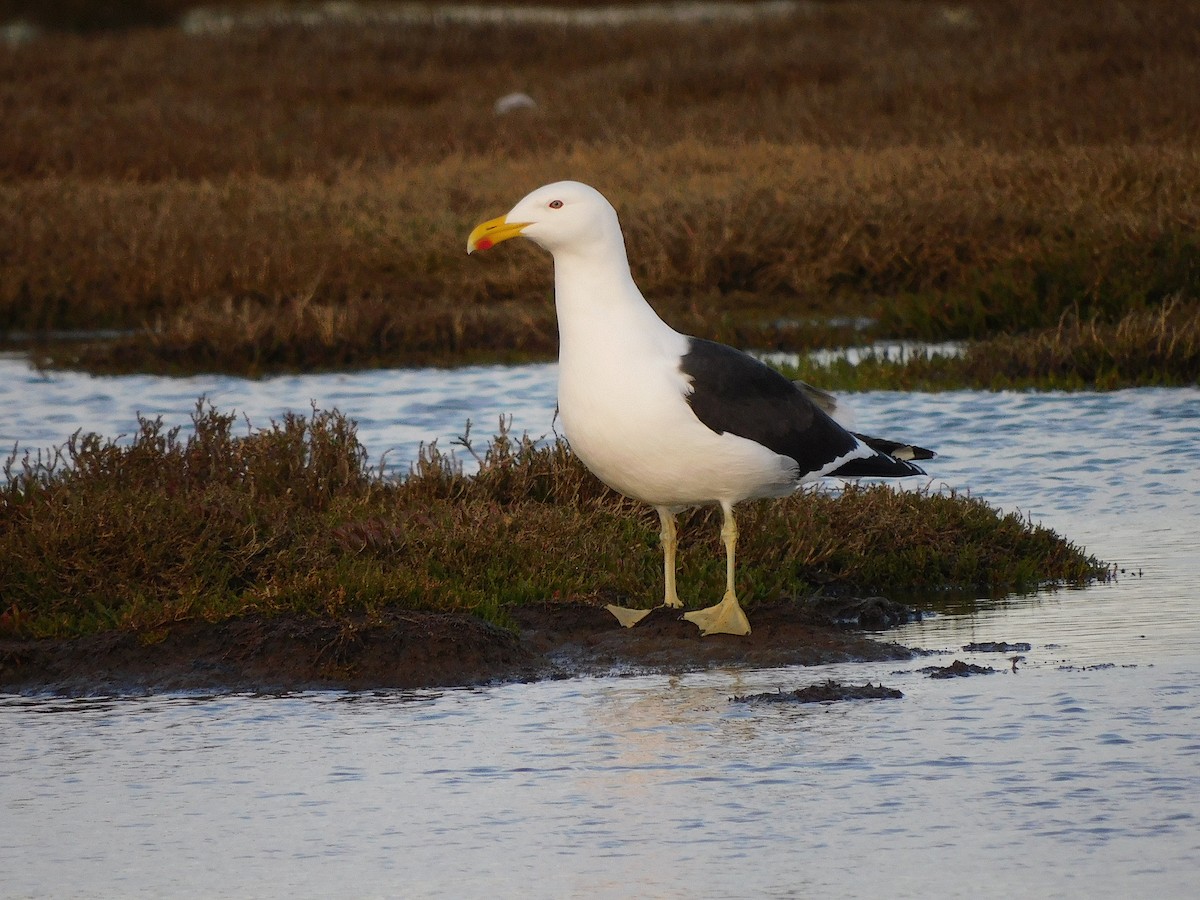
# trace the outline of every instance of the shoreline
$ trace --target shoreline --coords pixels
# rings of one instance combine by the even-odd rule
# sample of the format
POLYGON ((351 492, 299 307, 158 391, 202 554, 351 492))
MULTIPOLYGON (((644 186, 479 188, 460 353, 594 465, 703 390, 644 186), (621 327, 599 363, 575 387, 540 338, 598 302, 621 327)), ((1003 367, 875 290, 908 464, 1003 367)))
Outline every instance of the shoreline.
POLYGON ((191 622, 178 624, 162 635, 123 631, 70 639, 0 639, 0 692, 82 696, 136 695, 201 690, 223 693, 322 690, 428 689, 607 675, 674 674, 721 666, 754 668, 913 658, 917 651, 864 636, 851 628, 827 624, 804 602, 778 601, 750 608, 754 632, 745 638, 720 635, 701 638, 695 627, 666 610, 655 612, 634 629, 622 629, 602 607, 578 603, 537 604, 510 610, 517 629, 512 632, 465 614, 389 610, 371 620, 329 621, 291 616, 238 618, 217 623, 191 622))

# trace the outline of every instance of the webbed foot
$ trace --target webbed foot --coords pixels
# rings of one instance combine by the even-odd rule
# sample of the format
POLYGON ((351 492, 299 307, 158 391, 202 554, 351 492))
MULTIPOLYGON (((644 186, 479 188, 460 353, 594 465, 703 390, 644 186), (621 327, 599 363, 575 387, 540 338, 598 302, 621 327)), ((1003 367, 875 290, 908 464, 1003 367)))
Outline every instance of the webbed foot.
POLYGON ((751 632, 750 624, 733 593, 727 593, 721 602, 711 607, 687 613, 682 617, 699 627, 702 635, 718 634, 747 635, 751 632))
POLYGON ((629 628, 633 627, 652 612, 652 609, 637 609, 621 607, 610 604, 605 607, 618 621, 622 627, 629 628))

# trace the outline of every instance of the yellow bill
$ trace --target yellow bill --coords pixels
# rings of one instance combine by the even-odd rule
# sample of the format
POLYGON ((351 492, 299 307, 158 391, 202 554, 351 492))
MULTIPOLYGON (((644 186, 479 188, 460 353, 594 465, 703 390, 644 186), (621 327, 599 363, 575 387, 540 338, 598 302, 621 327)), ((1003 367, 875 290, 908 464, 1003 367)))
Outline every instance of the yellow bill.
POLYGON ((523 222, 508 222, 505 215, 479 224, 470 234, 467 241, 467 250, 468 254, 477 250, 487 250, 499 243, 520 235, 521 231, 531 223, 523 222))

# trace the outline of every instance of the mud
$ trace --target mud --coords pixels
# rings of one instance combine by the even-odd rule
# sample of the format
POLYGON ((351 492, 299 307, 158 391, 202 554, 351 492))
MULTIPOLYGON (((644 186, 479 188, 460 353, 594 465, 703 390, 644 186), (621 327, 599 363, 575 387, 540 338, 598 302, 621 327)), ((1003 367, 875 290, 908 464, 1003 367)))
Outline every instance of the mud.
POLYGON ((889 688, 881 684, 873 685, 868 682, 862 685, 852 685, 830 680, 822 682, 788 692, 781 691, 744 696, 733 696, 731 702, 760 703, 824 703, 851 700, 874 699, 899 699, 903 697, 903 693, 897 689, 889 688))
POLYGON ((997 653, 1026 652, 1030 651, 1032 645, 1027 642, 974 642, 964 645, 962 649, 967 652, 993 652, 997 653))
POLYGON ((991 667, 969 664, 960 660, 956 660, 948 666, 933 666, 920 669, 919 671, 934 679, 943 679, 993 673, 998 671, 991 667))
POLYGON ((782 601, 756 605, 750 611, 754 632, 745 638, 721 635, 702 638, 695 627, 665 610, 657 610, 632 629, 622 629, 604 608, 582 604, 532 605, 511 610, 516 629, 504 629, 467 615, 409 611, 335 623, 293 618, 244 618, 217 623, 185 623, 151 636, 120 632, 67 640, 0 640, 0 689, 77 695, 99 695, 183 690, 266 691, 325 689, 426 688, 597 675, 688 672, 712 667, 769 667, 853 661, 911 659, 914 651, 829 625, 806 604, 782 601))

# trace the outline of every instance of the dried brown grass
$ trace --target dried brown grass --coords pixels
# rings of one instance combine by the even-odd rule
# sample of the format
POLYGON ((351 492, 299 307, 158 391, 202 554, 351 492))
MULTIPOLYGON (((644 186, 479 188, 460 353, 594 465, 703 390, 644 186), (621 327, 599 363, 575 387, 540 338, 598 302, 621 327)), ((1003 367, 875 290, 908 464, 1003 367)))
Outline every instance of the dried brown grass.
POLYGON ((584 144, 670 145, 686 135, 724 146, 751 141, 873 147, 958 141, 1007 149, 1082 144, 1195 142, 1189 122, 1200 121, 1200 7, 1195 2, 1063 3, 1009 0, 957 4, 951 16, 942 4, 918 2, 850 2, 813 5, 793 17, 750 25, 682 26, 582 29, 518 26, 247 29, 221 35, 189 36, 170 29, 75 37, 58 34, 0 53, 0 90, 7 123, 0 144, 0 179, 61 175, 148 180, 254 174, 277 178, 336 175, 348 168, 434 162, 455 151, 532 158, 584 144), (538 114, 497 123, 490 105, 508 90, 529 90, 540 102, 538 114))
POLYGON ((1057 387, 1110 389, 1132 385, 1175 385, 1200 383, 1200 304, 1173 298, 1156 309, 1135 311, 1112 323, 1067 314, 1056 327, 1020 340, 1008 335, 973 344, 963 360, 966 383, 1001 388, 1031 384, 1057 387))
POLYGON ((963 147, 858 150, 747 144, 734 153, 687 141, 659 151, 598 148, 511 162, 456 156, 425 168, 419 181, 402 170, 285 182, 232 176, 219 182, 99 183, 67 179, 0 186, 0 226, 10 237, 0 280, 0 308, 9 322, 24 329, 140 325, 151 332, 93 352, 92 364, 113 368, 186 366, 257 369, 355 364, 447 362, 474 353, 498 358, 552 353, 555 345, 549 260, 533 247, 516 244, 468 260, 463 236, 479 219, 505 211, 525 189, 562 176, 603 184, 622 213, 637 281, 668 320, 684 330, 746 345, 792 347, 809 338, 806 321, 832 314, 882 314, 891 332, 930 336, 981 336, 1000 328, 1047 326, 1068 306, 1115 315, 1200 283, 1193 233, 1200 222, 1200 152, 1177 147, 1073 148, 1018 153, 963 147))
POLYGON ((533 249, 508 246, 477 261, 461 255, 464 232, 544 181, 570 176, 600 185, 622 211, 638 280, 673 325, 707 336, 759 347, 793 347, 814 337, 808 319, 839 313, 878 315, 887 333, 937 337, 1047 326, 1069 306, 1111 317, 1195 287, 1200 164, 1193 122, 1200 116, 1200 3, 1099 4, 965 3, 951 9, 928 3, 850 2, 813 6, 789 19, 747 26, 288 28, 191 37, 169 29, 78 36, 54 35, 0 53, 0 331, 114 326, 146 330, 114 346, 69 353, 100 367, 266 369, 550 354, 554 344, 547 263, 533 249), (494 97, 516 88, 535 94, 539 109, 497 120, 494 97))
POLYGON ((852 363, 843 355, 826 362, 803 358, 800 365, 787 369, 791 377, 816 382, 835 390, 867 390, 883 386, 907 390, 940 390, 970 387, 994 390, 1017 388, 1077 390, 1082 389, 1108 390, 1134 386, 1178 386, 1200 384, 1200 303, 1175 296, 1157 307, 1132 311, 1112 323, 1073 312, 1065 313, 1055 327, 1017 336, 1001 335, 968 344, 961 356, 916 353, 898 358, 884 353, 868 354, 852 363))

